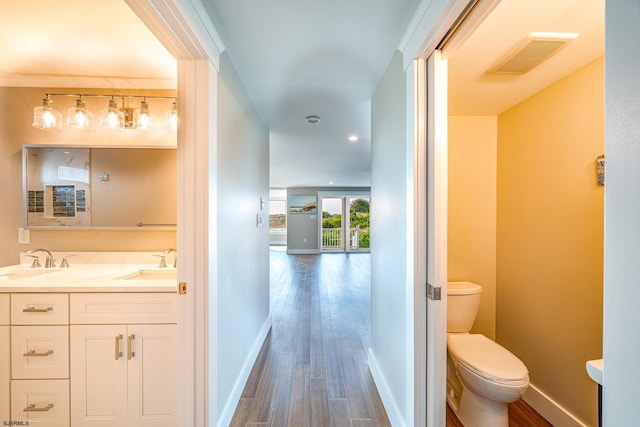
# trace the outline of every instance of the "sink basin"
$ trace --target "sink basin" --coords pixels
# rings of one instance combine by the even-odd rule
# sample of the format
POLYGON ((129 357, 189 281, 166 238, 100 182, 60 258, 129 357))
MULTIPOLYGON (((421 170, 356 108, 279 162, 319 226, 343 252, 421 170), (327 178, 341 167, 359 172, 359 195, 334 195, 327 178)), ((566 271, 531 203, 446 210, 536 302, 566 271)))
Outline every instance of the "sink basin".
POLYGON ((56 272, 59 270, 23 269, 18 270, 12 270, 0 272, 0 280, 16 280, 28 278, 35 277, 46 274, 51 274, 56 272))
POLYGON ((174 269, 144 269, 116 278, 119 280, 169 280, 177 278, 177 271, 174 269))

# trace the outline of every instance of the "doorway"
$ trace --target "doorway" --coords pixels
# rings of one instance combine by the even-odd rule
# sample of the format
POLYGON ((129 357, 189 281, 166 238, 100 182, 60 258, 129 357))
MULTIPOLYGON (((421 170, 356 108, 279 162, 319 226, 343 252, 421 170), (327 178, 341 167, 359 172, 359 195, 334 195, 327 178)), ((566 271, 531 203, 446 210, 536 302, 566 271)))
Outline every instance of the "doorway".
POLYGON ((320 196, 320 202, 322 217, 319 225, 320 231, 321 252, 369 252, 370 248, 370 208, 370 196, 320 196))

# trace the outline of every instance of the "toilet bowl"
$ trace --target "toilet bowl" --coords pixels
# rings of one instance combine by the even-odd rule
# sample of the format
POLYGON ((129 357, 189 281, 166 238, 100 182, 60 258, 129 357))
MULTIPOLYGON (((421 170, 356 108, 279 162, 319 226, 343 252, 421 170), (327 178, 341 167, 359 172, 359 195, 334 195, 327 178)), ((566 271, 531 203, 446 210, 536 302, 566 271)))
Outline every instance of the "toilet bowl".
POLYGON ((467 427, 508 427, 508 403, 517 401, 528 388, 529 380, 527 367, 513 354, 495 342, 480 334, 468 334, 476 315, 482 287, 468 282, 449 282, 448 287, 448 328, 447 343, 448 355, 447 378, 447 400, 459 420, 467 427))

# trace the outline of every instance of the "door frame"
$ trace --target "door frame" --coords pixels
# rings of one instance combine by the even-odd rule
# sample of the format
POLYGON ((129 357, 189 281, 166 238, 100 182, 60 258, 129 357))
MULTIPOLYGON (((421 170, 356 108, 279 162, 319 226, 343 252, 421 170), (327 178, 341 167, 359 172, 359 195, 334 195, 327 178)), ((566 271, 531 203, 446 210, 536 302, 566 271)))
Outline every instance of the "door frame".
POLYGON ((216 407, 216 390, 209 387, 217 373, 216 317, 209 315, 210 309, 216 307, 215 292, 208 292, 208 288, 215 289, 217 273, 217 194, 215 190, 217 156, 217 78, 220 67, 219 58, 225 47, 202 5, 198 2, 175 0, 124 0, 177 61, 178 72, 177 87, 177 104, 180 111, 180 121, 177 134, 178 172, 178 197, 177 246, 180 258, 178 265, 178 282, 187 283, 187 293, 178 297, 178 425, 200 427, 215 425, 222 409, 216 407))
POLYGON ((407 324, 413 341, 408 343, 408 358, 412 358, 407 375, 412 383, 407 390, 411 397, 413 420, 407 420, 407 425, 437 427, 444 427, 446 423, 446 299, 447 265, 447 115, 446 58, 446 54, 456 50, 463 42, 492 11, 501 0, 439 0, 421 4, 400 43, 407 79, 407 107, 408 163, 412 165, 412 179, 408 182, 407 193, 411 198, 407 206, 408 222, 411 226, 407 244, 413 256, 407 260, 408 272, 413 275, 407 284, 408 306, 407 324), (442 300, 436 301, 426 299, 428 283, 440 288, 442 300), (433 129, 433 123, 440 123, 440 127, 433 129))

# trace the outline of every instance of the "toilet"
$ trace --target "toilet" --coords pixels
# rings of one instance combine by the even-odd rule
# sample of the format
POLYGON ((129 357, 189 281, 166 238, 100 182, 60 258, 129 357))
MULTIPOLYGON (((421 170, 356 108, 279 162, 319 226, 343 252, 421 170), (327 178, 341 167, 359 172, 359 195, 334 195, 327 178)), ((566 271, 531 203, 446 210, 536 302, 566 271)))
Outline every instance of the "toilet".
POLYGON ((467 427, 508 427, 508 403, 518 401, 528 388, 529 380, 527 367, 517 357, 494 341, 480 334, 469 334, 478 310, 482 289, 479 285, 468 282, 448 282, 447 298, 447 401, 459 420, 467 427))

